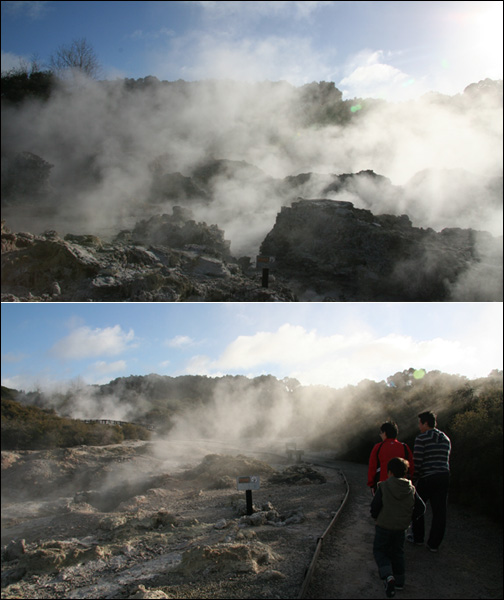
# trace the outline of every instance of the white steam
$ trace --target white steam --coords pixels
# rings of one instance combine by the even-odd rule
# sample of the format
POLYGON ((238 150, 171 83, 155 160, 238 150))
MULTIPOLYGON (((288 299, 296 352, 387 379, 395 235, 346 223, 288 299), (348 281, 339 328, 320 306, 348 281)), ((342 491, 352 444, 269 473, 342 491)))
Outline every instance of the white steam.
MULTIPOLYGON (((248 162, 263 171, 263 180, 218 176, 212 180, 213 200, 209 205, 192 204, 196 219, 221 226, 234 254, 254 254, 275 220, 279 208, 293 200, 278 193, 279 179, 300 173, 339 174, 371 170, 390 179, 391 186, 406 186, 393 192, 372 181, 346 198, 376 213, 410 213, 415 227, 470 227, 489 231, 496 236, 502 234, 502 204, 495 205, 495 194, 486 193, 488 178, 502 177, 502 107, 489 96, 482 101, 462 93, 455 104, 435 95, 404 103, 377 102, 357 112, 350 125, 302 125, 304 114, 315 109, 317 100, 304 104, 299 101, 299 89, 284 82, 248 84, 225 81, 136 85, 132 92, 123 81, 95 82, 86 80, 68 82, 45 103, 26 102, 19 108, 3 108, 3 143, 7 158, 26 150, 53 164, 50 181, 58 209, 57 216, 33 218, 21 224, 36 233, 51 226, 61 233, 115 233, 151 213, 172 207, 147 205, 152 183, 151 162, 164 155, 169 171, 190 177, 194 168, 209 158, 248 162), (432 168, 446 176, 427 173, 424 178, 418 174, 432 168)), ((8 227, 19 229, 20 212, 7 210, 8 227)), ((321 186, 307 187, 305 197, 320 197, 321 186)))

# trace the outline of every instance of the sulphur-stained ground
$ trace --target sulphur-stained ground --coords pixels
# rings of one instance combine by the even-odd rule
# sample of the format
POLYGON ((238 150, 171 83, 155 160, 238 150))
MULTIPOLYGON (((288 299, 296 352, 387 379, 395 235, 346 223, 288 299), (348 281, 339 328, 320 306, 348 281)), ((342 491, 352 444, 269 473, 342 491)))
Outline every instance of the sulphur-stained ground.
MULTIPOLYGON (((299 464, 278 447, 275 454, 244 452, 220 445, 210 452, 207 445, 193 440, 185 443, 132 443, 103 447, 84 447, 32 452, 2 452, 2 598, 212 598, 283 599, 298 598, 302 588, 307 599, 380 598, 386 597, 372 555, 374 524, 369 514, 370 493, 366 486, 366 466, 336 461, 325 461, 321 453, 306 453, 299 464), (259 475, 260 487, 252 492, 254 513, 248 516, 245 492, 236 490, 237 476, 259 475), (323 536, 322 548, 308 587, 303 586, 319 537, 323 536), (349 483, 350 493, 337 519, 333 522, 349 483)), ((502 526, 449 502, 447 532, 439 553, 431 553, 424 547, 406 545, 407 582, 395 598, 414 599, 452 598, 503 598, 502 526)))
POLYGON ((277 457, 252 458, 239 454, 214 453, 179 464, 148 443, 98 448, 85 447, 37 452, 2 452, 2 598, 297 598, 317 543, 342 501, 346 489, 339 471, 277 457), (253 515, 247 515, 246 492, 236 490, 236 476, 259 475, 260 489, 252 491, 253 515))

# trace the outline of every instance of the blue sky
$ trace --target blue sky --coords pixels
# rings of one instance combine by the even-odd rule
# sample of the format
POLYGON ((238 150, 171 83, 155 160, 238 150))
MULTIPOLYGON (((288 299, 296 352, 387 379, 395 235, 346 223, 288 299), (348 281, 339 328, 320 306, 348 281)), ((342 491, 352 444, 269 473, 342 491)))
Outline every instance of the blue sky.
POLYGON ((68 2, 2 2, 2 71, 8 70, 36 56, 41 63, 47 63, 58 47, 70 44, 74 39, 87 38, 103 66, 103 78, 156 76, 165 80, 224 78, 253 81, 285 80, 297 86, 319 80, 334 81, 345 97, 375 97, 407 99, 432 90, 450 94, 460 93, 470 83, 486 78, 502 79, 502 2, 409 2, 247 1, 68 2))
POLYGON ((76 379, 89 383, 105 383, 117 377, 154 373, 173 376, 192 374, 215 376, 234 374, 253 376, 272 374, 279 378, 295 377, 305 384, 323 384, 339 388, 365 379, 382 380, 398 371, 412 367, 476 377, 488 375, 492 369, 502 369, 502 303, 347 303, 225 304, 171 303, 69 303, 65 304, 3 303, 2 308, 2 385, 24 390, 70 383, 76 379))

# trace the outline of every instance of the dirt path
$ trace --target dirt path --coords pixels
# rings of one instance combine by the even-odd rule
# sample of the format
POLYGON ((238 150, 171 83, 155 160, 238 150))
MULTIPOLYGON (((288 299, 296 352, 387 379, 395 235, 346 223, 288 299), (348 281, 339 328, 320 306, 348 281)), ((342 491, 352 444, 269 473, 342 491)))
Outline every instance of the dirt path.
MULTIPOLYGON (((431 553, 423 546, 414 546, 407 543, 406 552, 406 584, 404 590, 396 593, 396 598, 415 599, 448 599, 503 598, 503 559, 502 528, 492 522, 453 505, 449 505, 447 530, 444 543, 438 553, 431 553)), ((349 499, 338 521, 324 542, 315 573, 306 597, 312 599, 361 599, 386 597, 379 577, 372 553, 374 533, 374 522, 368 513, 371 495, 365 484, 367 468, 362 465, 341 462, 337 465, 345 472, 350 488, 349 499)), ((430 521, 430 507, 427 509, 427 527, 430 521)))

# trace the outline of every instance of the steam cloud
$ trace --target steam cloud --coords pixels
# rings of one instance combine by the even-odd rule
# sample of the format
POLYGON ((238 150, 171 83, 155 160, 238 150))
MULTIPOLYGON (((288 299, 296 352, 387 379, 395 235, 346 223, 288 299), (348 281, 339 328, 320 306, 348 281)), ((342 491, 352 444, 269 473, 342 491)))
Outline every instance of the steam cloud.
MULTIPOLYGON (((282 444, 287 439, 311 440, 319 438, 326 430, 334 425, 334 410, 342 418, 353 409, 353 393, 344 388, 339 390, 325 386, 301 386, 296 379, 288 378, 281 380, 268 376, 252 379, 242 376, 228 376, 217 378, 193 377, 194 383, 187 383, 192 377, 183 377, 168 384, 163 382, 164 378, 156 375, 150 375, 145 377, 118 379, 105 386, 90 386, 76 380, 68 387, 61 385, 62 396, 52 393, 26 397, 29 403, 35 402, 45 408, 50 405, 61 415, 79 419, 109 419, 137 423, 145 422, 145 416, 154 408, 156 391, 163 390, 163 407, 169 407, 172 414, 170 431, 153 436, 155 441, 167 444, 198 443, 208 452, 212 442, 246 448, 248 444, 282 444), (193 401, 184 399, 184 394, 190 394, 193 385, 202 396, 193 401)), ((366 407, 367 412, 375 410, 378 419, 381 407, 366 407)))
MULTIPOLYGON (((242 376, 227 376, 218 378, 196 377, 166 378, 156 375, 118 379, 105 386, 87 386, 76 383, 66 391, 63 397, 40 395, 37 401, 42 407, 55 407, 59 414, 82 419, 112 419, 140 423, 145 422, 146 415, 158 406, 170 415, 170 431, 160 431, 153 436, 155 455, 174 466, 190 459, 188 455, 212 452, 259 449, 282 449, 286 441, 296 440, 301 445, 328 443, 331 448, 343 451, 355 440, 355 436, 375 422, 379 425, 388 415, 384 412, 388 409, 410 421, 402 423, 403 435, 417 430, 415 416, 422 407, 419 400, 429 396, 430 409, 444 414, 450 407, 450 398, 467 380, 461 376, 446 375, 436 370, 426 374, 422 371, 425 387, 418 397, 408 391, 403 391, 410 401, 397 397, 386 409, 384 402, 387 397, 387 386, 367 379, 356 385, 337 389, 321 385, 302 386, 296 379, 265 376, 252 379, 242 376), (428 394, 429 389, 437 389, 436 398, 428 394)), ((390 378, 401 380, 402 374, 398 373, 390 378)), ((34 396, 27 396, 26 400, 32 404, 34 396)))
MULTIPOLYGON (((414 225, 438 228, 449 226, 472 227, 501 235, 503 206, 489 206, 477 178, 502 176, 502 112, 500 104, 474 98, 457 111, 453 103, 443 103, 438 96, 425 96, 421 100, 401 103, 376 103, 368 110, 362 110, 350 125, 303 126, 298 89, 286 83, 239 84, 228 81, 142 85, 128 91, 124 81, 104 82, 82 81, 63 84, 47 103, 27 102, 19 108, 3 108, 3 151, 7 158, 21 151, 31 151, 54 165, 50 181, 67 229, 86 229, 87 234, 108 227, 116 231, 129 217, 142 211, 153 177, 148 165, 164 155, 171 171, 189 175, 195 166, 210 158, 246 161, 262 170, 267 178, 280 178, 307 172, 339 174, 370 170, 389 178, 395 186, 409 183, 406 193, 397 198, 384 197, 381 189, 371 186, 361 192, 372 212, 414 212, 414 225), (467 171, 433 179, 416 175, 426 169, 467 171)), ((263 233, 270 230, 283 199, 276 197, 274 185, 257 187, 256 182, 234 181, 224 176, 213 181, 216 201, 196 215, 222 227, 236 248, 243 247, 242 239, 250 229, 250 215, 260 215, 247 236, 257 246, 263 233)), ((362 205, 357 196, 353 200, 362 205)))

